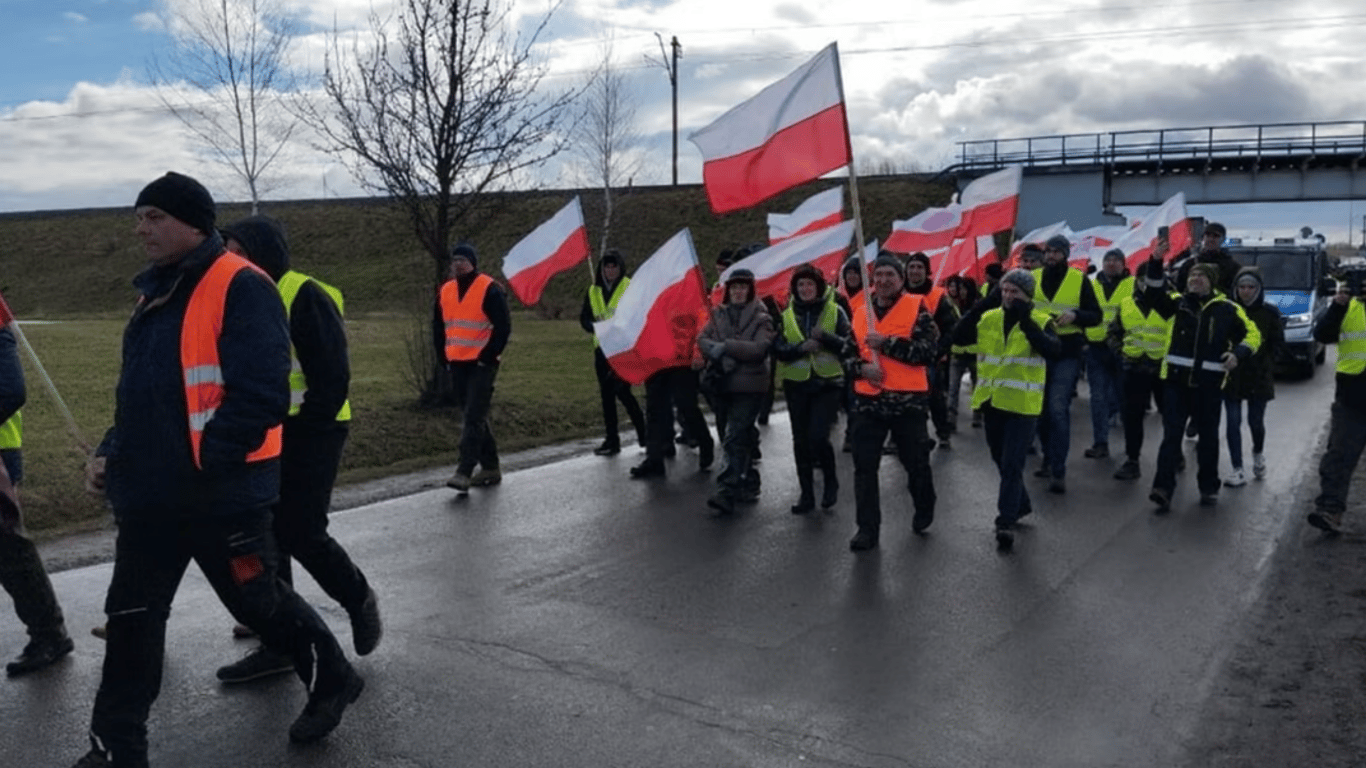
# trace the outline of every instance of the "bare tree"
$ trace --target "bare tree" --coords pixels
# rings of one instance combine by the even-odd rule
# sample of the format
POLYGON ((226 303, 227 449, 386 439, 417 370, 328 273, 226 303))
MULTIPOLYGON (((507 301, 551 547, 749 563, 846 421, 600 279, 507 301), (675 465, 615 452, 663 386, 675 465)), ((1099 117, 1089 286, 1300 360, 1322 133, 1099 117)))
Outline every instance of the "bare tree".
POLYGON ((601 66, 591 75, 582 95, 580 119, 573 133, 576 152, 588 168, 593 183, 601 185, 604 204, 599 254, 606 251, 610 239, 614 209, 614 190, 628 183, 642 169, 643 157, 635 149, 640 141, 637 119, 638 103, 625 77, 614 61, 612 40, 603 43, 601 66))
POLYGON ((372 37, 365 43, 354 37, 348 46, 339 32, 333 31, 323 75, 323 103, 304 103, 301 113, 323 138, 324 149, 340 154, 362 186, 393 197, 408 215, 416 236, 435 261, 437 281, 445 278, 452 230, 489 192, 509 183, 521 172, 543 163, 564 148, 567 138, 563 130, 574 93, 565 92, 543 97, 537 92, 547 69, 532 53, 557 4, 524 35, 513 32, 508 0, 400 0, 393 19, 371 15, 372 37))
POLYGON ((255 214, 262 194, 275 186, 269 176, 272 166, 291 139, 299 122, 283 101, 285 93, 293 89, 296 79, 286 63, 286 49, 297 28, 282 0, 190 0, 177 4, 166 3, 168 26, 175 44, 164 60, 153 59, 148 65, 149 75, 164 106, 184 124, 217 163, 227 166, 246 186, 255 214))

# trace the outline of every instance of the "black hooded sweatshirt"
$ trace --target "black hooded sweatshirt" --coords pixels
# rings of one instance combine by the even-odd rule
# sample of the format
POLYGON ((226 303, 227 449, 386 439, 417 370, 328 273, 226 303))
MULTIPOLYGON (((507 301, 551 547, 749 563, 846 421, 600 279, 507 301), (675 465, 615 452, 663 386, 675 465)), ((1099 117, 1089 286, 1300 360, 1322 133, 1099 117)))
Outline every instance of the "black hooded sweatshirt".
MULTIPOLYGON (((610 303, 613 294, 621 281, 627 277, 625 265, 618 258, 615 262, 621 269, 621 274, 618 280, 609 284, 606 280, 603 273, 603 266, 610 256, 600 261, 596 270, 594 284, 602 289, 604 303, 610 303)), ((590 334, 595 333, 594 325, 595 317, 587 290, 582 305, 579 319, 582 329, 590 334)))
MULTIPOLYGON (((288 310, 290 339, 308 387, 299 412, 285 419, 292 427, 306 424, 331 425, 348 396, 350 372, 348 348, 344 322, 336 304, 319 285, 310 279, 302 285, 288 310)), ((223 236, 241 243, 249 260, 263 270, 277 283, 290 268, 290 256, 283 232, 277 221, 265 216, 251 216, 223 229, 223 236)))

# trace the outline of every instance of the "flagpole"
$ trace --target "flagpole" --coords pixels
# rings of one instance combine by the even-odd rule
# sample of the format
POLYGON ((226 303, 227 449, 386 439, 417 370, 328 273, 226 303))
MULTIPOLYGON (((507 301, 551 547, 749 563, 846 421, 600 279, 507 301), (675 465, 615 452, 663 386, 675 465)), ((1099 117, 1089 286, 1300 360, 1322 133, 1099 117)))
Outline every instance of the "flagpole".
POLYGON ((60 414, 63 418, 70 434, 76 441, 79 447, 89 456, 93 451, 85 439, 70 410, 59 393, 56 387, 21 328, 17 320, 11 322, 10 326, 14 334, 26 352, 32 364, 39 374, 47 390, 54 400, 60 414))
MULTIPOLYGON (((848 126, 847 109, 844 115, 846 150, 850 160, 847 166, 850 189, 851 205, 855 226, 856 248, 861 270, 860 276, 866 296, 864 301, 867 326, 871 331, 875 325, 875 319, 872 304, 872 288, 869 282, 869 274, 865 251, 866 241, 862 224, 860 200, 857 183, 857 176, 848 126)), ((842 69, 838 52, 838 45, 837 41, 831 45, 835 48, 834 64, 836 71, 836 80, 839 90, 841 109, 844 110, 846 102, 843 88, 842 69)), ((872 350, 874 362, 878 360, 877 350, 872 350)))

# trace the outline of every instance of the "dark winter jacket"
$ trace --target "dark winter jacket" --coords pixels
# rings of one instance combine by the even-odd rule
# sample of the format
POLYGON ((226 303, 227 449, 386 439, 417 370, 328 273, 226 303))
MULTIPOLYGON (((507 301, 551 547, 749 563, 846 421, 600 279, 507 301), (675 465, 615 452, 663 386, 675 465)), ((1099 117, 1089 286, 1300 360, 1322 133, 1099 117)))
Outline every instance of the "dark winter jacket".
POLYGON ((1260 332, 1238 305, 1216 290, 1201 298, 1187 293, 1176 299, 1166 292, 1162 266, 1160 260, 1152 259, 1148 263, 1143 300, 1163 317, 1173 322, 1166 354, 1165 380, 1190 387, 1203 386, 1223 387, 1227 376, 1221 366, 1223 354, 1232 352, 1242 366, 1260 346, 1260 332))
POLYGON ((150 266, 133 280, 141 296, 123 336, 122 365, 116 391, 114 422, 96 453, 106 457, 106 491, 115 515, 121 521, 177 519, 206 515, 233 515, 275 503, 279 486, 279 460, 247 463, 244 458, 262 444, 268 429, 284 420, 289 404, 289 332, 278 290, 265 276, 251 270, 238 273, 229 284, 218 351, 226 395, 202 433, 200 470, 195 465, 191 449, 180 349, 181 330, 190 295, 210 265, 225 251, 216 232, 174 264, 150 266))
MULTIPOLYGON (((510 338, 511 326, 510 310, 504 290, 495 280, 486 292, 481 308, 492 326, 491 337, 480 352, 477 361, 463 365, 485 364, 492 365, 497 363, 510 338)), ((439 297, 435 303, 432 327, 432 337, 438 361, 445 361, 445 324, 439 297)), ((458 287, 458 295, 463 298, 479 272, 475 270, 464 276, 454 279, 458 287)))
MULTIPOLYGON (((1256 324, 1261 337, 1261 344, 1255 353, 1231 372, 1226 389, 1226 394, 1240 400, 1269 400, 1274 398, 1274 363, 1278 352, 1285 342, 1282 316, 1278 308, 1264 301, 1260 271, 1255 266, 1241 269, 1235 278, 1235 287, 1238 279, 1246 274, 1257 279, 1259 287, 1257 296, 1251 304, 1243 304, 1243 309, 1248 318, 1256 324)), ((1241 298, 1235 293, 1235 298, 1241 305, 1241 298)))
POLYGON ((1206 263, 1215 265, 1219 271, 1219 281, 1215 287, 1227 296, 1232 296, 1232 290, 1235 278, 1242 266, 1223 248, 1212 251, 1203 251, 1193 257, 1188 258, 1180 264, 1177 274, 1176 283, 1177 290, 1182 293, 1186 292, 1187 279, 1191 268, 1195 263, 1206 263))
MULTIPOLYGON (((794 273, 791 281, 789 307, 804 340, 814 338, 831 353, 840 355, 844 353, 851 331, 850 321, 844 309, 837 307, 835 331, 833 335, 815 332, 819 330, 820 318, 827 304, 835 300, 838 295, 829 289, 818 269, 801 268, 794 273), (817 298, 809 303, 797 299, 796 283, 799 277, 813 279, 817 285, 817 298)), ((785 335, 782 315, 774 320, 775 332, 773 350, 777 360, 788 364, 804 357, 808 354, 800 349, 800 341, 796 344, 789 342, 785 335)), ((843 386, 843 378, 824 379, 813 376, 802 382, 785 382, 786 386, 818 388, 826 386, 843 386)))
MULTIPOLYGON (((1335 399, 1337 403, 1360 413, 1366 414, 1366 374, 1349 374, 1338 372, 1336 376, 1336 388, 1335 399)), ((1313 331, 1315 340, 1325 344, 1334 344, 1339 343, 1342 323, 1345 319, 1350 304, 1339 304, 1333 300, 1316 323, 1313 331)), ((1363 301, 1354 297, 1351 301, 1363 301)))
POLYGON ((727 295, 724 303, 711 309, 709 321, 702 330, 698 342, 702 355, 710 365, 720 365, 726 374, 720 388, 723 393, 764 393, 771 385, 769 374, 769 351, 775 334, 773 319, 761 301, 753 299, 743 304, 731 304, 727 295))
MULTIPOLYGON (((26 402, 26 389, 22 366, 17 350, 16 339, 9 325, 0 329, 0 425, 9 420, 26 402)), ((3 459, 12 483, 20 483, 23 475, 21 449, 0 449, 0 455, 3 459)))
MULTIPOLYGON (((932 314, 939 335, 940 355, 943 356, 948 354, 952 345, 952 335, 954 327, 958 321, 959 315, 957 308, 946 292, 941 289, 941 293, 937 306, 932 314)), ((913 287, 908 281, 904 289, 906 293, 926 296, 936 287, 928 279, 913 287)))
MULTIPOLYGON (((308 387, 298 413, 286 418, 290 429, 313 426, 335 429, 337 424, 335 417, 348 397, 350 374, 348 348, 344 321, 336 304, 318 284, 311 280, 302 284, 287 311, 291 343, 308 387)), ((250 260, 277 282, 290 270, 290 256, 283 232, 277 222, 265 216, 252 216, 223 229, 223 235, 240 242, 250 260)))

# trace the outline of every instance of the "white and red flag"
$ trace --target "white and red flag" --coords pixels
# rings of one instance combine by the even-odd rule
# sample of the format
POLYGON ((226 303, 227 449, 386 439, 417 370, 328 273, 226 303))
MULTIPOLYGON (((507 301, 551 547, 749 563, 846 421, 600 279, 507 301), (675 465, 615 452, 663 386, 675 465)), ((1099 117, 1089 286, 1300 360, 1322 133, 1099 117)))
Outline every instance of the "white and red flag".
POLYGON ((1038 228, 1017 239, 1012 246, 1011 251, 1006 263, 1006 269, 1018 266, 1020 254, 1026 244, 1035 244, 1042 248, 1047 241, 1054 236, 1061 235, 1070 239, 1073 233, 1067 223, 1064 221, 1038 228))
POLYGON ((1160 227, 1168 227, 1169 259, 1179 255, 1193 244, 1192 231, 1186 215, 1186 202, 1184 193, 1178 192, 1153 211, 1144 216, 1140 225, 1129 230, 1110 246, 1121 249, 1126 255, 1125 262, 1131 271, 1136 272, 1150 256, 1157 243, 1160 227))
POLYGON ((702 153, 704 185, 713 211, 718 214, 749 208, 783 191, 850 164, 851 153, 836 43, 832 43, 801 67, 688 137, 702 153))
POLYGON ((803 202, 790 214, 768 214, 767 219, 770 244, 776 244, 787 239, 836 225, 841 221, 843 212, 843 185, 816 194, 803 202))
POLYGON ((738 269, 749 269, 755 276, 756 298, 771 296, 780 305, 785 305, 790 289, 791 274, 799 267, 808 263, 814 265, 831 285, 835 285, 854 238, 855 223, 851 220, 821 230, 783 241, 735 262, 721 274, 719 283, 722 288, 731 274, 738 269))
POLYGON ((959 198, 962 220, 957 232, 958 237, 965 239, 1013 228, 1017 218, 1022 172, 1021 166, 1013 166, 978 178, 965 187, 959 198))
POLYGON ((602 350, 613 370, 624 380, 632 384, 641 384, 651 375, 666 368, 690 364, 706 306, 703 279, 689 230, 685 228, 668 241, 635 271, 612 318, 593 324, 602 350))
POLYGON ((994 260, 996 255, 995 241, 993 235, 980 235, 974 238, 959 240, 941 254, 931 254, 931 273, 936 283, 953 275, 970 275, 980 280, 982 276, 983 262, 989 259, 994 260))
POLYGON ((524 305, 533 305, 538 302, 547 283, 554 275, 571 268, 588 258, 590 251, 579 198, 577 196, 550 219, 539 226, 514 246, 504 258, 503 271, 514 294, 524 305))
POLYGON ((908 254, 918 252, 929 252, 950 247, 962 222, 962 209, 954 202, 942 208, 928 208, 910 219, 893 222, 891 235, 887 239, 885 249, 896 253, 908 254))
POLYGON ((1117 225, 1102 225, 1072 233, 1069 238, 1071 248, 1070 253, 1069 264, 1086 271, 1093 263, 1097 269, 1101 268, 1104 254, 1111 249, 1116 241, 1128 232, 1128 227, 1117 225))
POLYGON ((0 329, 4 328, 14 321, 14 316, 7 303, 0 294, 0 329))

